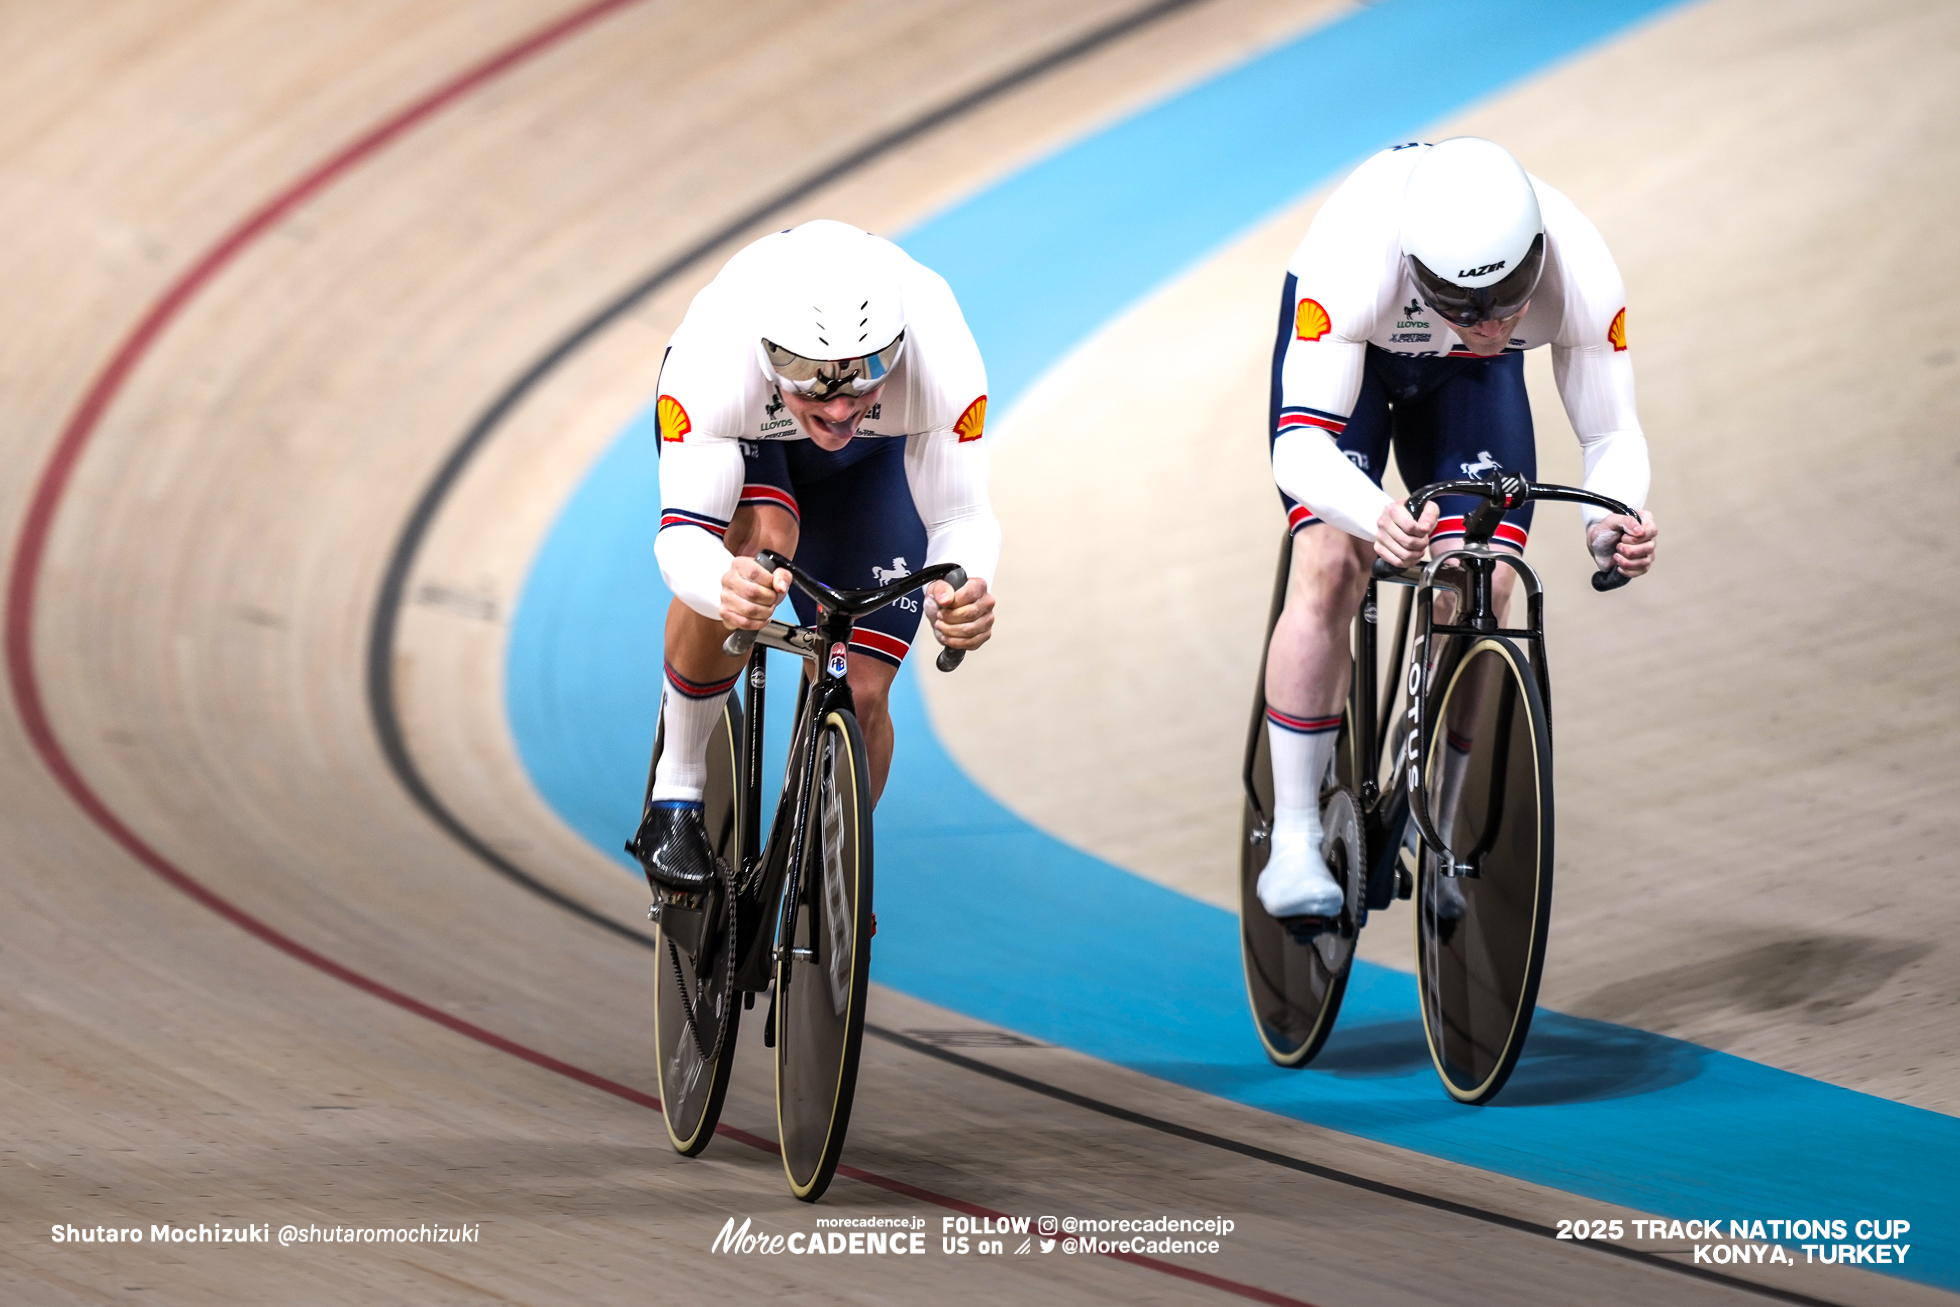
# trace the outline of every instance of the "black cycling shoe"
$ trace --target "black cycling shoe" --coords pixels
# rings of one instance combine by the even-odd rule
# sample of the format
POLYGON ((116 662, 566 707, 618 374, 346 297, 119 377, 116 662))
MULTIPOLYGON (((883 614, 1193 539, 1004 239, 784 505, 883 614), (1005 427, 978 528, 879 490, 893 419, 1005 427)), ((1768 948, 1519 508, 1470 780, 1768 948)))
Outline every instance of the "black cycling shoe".
POLYGON ((658 801, 650 804, 635 837, 625 845, 626 851, 639 861, 655 891, 663 889, 683 893, 697 893, 716 882, 719 863, 705 829, 703 804, 696 802, 658 801))

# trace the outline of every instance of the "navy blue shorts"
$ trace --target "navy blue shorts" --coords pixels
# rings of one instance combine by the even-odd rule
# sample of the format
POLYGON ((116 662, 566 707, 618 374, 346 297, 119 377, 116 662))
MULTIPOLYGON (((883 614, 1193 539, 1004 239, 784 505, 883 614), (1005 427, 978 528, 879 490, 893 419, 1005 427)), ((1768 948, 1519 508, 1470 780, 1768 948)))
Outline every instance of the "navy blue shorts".
MULTIPOLYGON (((1412 490, 1434 482, 1474 478, 1493 468, 1536 479, 1535 439, 1520 350, 1492 356, 1410 357, 1368 345, 1361 388, 1353 411, 1335 440, 1342 452, 1380 486, 1391 447, 1404 484, 1412 490)), ((1462 535, 1464 514, 1482 501, 1470 496, 1446 496, 1438 501, 1441 514, 1435 540, 1462 535)), ((1507 513, 1492 542, 1524 549, 1534 506, 1529 502, 1507 513)), ((1319 521, 1309 509, 1281 493, 1293 533, 1319 521)), ((1276 365, 1271 436, 1276 441, 1281 416, 1276 365)))
MULTIPOLYGON (((927 537, 912 498, 904 467, 905 439, 858 437, 837 452, 826 452, 809 440, 744 442, 745 478, 741 506, 770 506, 790 512, 801 525, 795 561, 815 577, 840 589, 872 589, 924 565, 927 537)), ((903 661, 922 618, 922 596, 915 592, 863 618, 853 631, 852 649, 897 666, 903 661)), ((790 593, 799 621, 808 625, 816 620, 815 603, 795 587, 790 593)))

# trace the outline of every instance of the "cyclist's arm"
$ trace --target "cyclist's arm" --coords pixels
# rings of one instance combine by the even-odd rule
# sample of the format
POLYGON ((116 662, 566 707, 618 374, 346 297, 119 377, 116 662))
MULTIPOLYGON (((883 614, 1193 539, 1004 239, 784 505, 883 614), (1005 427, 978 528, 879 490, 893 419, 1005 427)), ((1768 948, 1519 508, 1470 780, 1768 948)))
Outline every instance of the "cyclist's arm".
MULTIPOLYGON (((1616 265, 1596 228, 1562 194, 1541 185, 1540 194, 1549 230, 1554 231, 1564 291, 1562 323, 1552 345, 1554 375, 1569 418, 1582 447, 1585 463, 1584 488, 1640 508, 1645 504, 1651 477, 1647 445, 1636 413, 1632 359, 1627 347, 1624 285, 1616 265)), ((1607 515, 1602 509, 1582 507, 1588 530, 1607 515)))
POLYGON ((926 567, 947 561, 962 566, 970 577, 992 582, 1001 548, 1001 530, 989 499, 989 458, 986 445, 975 426, 966 440, 953 428, 915 434, 907 439, 905 468, 914 503, 928 536, 926 567))
POLYGON ((743 482, 744 464, 739 442, 693 432, 679 442, 663 442, 660 469, 662 515, 654 551, 663 579, 672 593, 694 611, 719 621, 722 598, 722 580, 734 560, 721 540, 737 507, 743 482))
POLYGON ((1323 431, 1294 431, 1281 434, 1273 449, 1273 472, 1278 487, 1292 498, 1310 508, 1317 517, 1354 536, 1373 541, 1381 513, 1391 498, 1356 468, 1323 431))
POLYGON ((957 563, 973 578, 991 585, 1001 546, 1001 530, 989 502, 989 457, 984 432, 987 404, 986 370, 978 348, 950 287, 939 275, 909 260, 905 292, 916 401, 916 422, 925 429, 907 437, 904 465, 912 498, 928 536, 926 564, 957 563))
POLYGON ((1366 354, 1365 332, 1351 327, 1349 336, 1336 335, 1334 327, 1315 341, 1301 339, 1297 321, 1301 305, 1312 298, 1303 294, 1296 298, 1296 324, 1282 344, 1280 409, 1272 459, 1275 482, 1288 496, 1312 510, 1317 517, 1354 536, 1373 541, 1378 520, 1391 498, 1338 448, 1334 440, 1344 429, 1359 393, 1366 354))
POLYGON ((1400 283, 1394 215, 1407 165, 1386 150, 1355 172, 1322 207, 1288 263, 1294 290, 1275 345, 1279 392, 1273 459, 1275 480, 1283 492, 1344 532, 1372 541, 1388 497, 1335 443, 1359 399, 1368 343, 1382 311, 1382 302, 1400 283))
MULTIPOLYGON (((1643 506, 1652 480, 1647 445, 1634 408, 1632 368, 1624 352, 1616 354, 1610 346, 1567 348, 1553 346, 1554 373, 1569 416, 1584 452, 1584 488, 1624 502, 1637 509, 1643 506)), ((1606 516, 1605 510, 1582 505, 1587 527, 1606 516)))

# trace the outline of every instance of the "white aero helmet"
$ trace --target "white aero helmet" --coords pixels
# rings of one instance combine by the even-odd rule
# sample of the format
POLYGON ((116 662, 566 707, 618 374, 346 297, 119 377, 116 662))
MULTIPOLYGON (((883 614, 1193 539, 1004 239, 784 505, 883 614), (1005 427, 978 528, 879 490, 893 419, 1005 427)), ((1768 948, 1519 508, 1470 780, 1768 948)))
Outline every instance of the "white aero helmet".
POLYGON ((863 395, 883 383, 903 352, 905 320, 899 253, 889 243, 845 223, 816 219, 783 232, 772 240, 771 259, 763 271, 759 288, 758 355, 763 368, 785 388, 820 401, 845 393, 863 395))
POLYGON ((1404 194, 1400 226, 1401 247, 1423 299, 1440 316, 1459 327, 1508 318, 1522 310, 1535 288, 1544 267, 1545 241, 1540 208, 1528 175, 1509 152, 1488 140, 1463 136, 1438 143, 1421 155, 1410 173, 1404 194))

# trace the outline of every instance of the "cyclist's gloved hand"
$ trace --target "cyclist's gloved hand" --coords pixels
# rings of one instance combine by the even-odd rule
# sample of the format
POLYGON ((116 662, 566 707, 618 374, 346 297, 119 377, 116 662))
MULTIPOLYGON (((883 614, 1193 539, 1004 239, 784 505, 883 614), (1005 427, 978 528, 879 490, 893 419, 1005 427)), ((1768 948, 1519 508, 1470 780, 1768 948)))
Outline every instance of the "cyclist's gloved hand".
POLYGON ((1652 513, 1642 509, 1637 519, 1618 514, 1606 516, 1588 530, 1588 545, 1599 570, 1614 567, 1628 577, 1641 576, 1652 566, 1659 530, 1652 513))
POLYGON ((994 620, 995 598, 990 594, 987 581, 978 577, 969 579, 956 593, 945 581, 932 582, 926 589, 926 616, 939 643, 949 648, 968 650, 979 648, 989 640, 994 620))
POLYGON ((1375 545, 1377 555, 1397 567, 1409 567, 1421 562, 1440 515, 1439 507, 1433 502, 1427 505, 1420 522, 1409 513, 1404 502, 1391 501, 1382 511, 1377 523, 1375 545))
POLYGON ((736 557, 722 579, 719 615, 724 626, 733 629, 759 629, 768 622, 781 598, 788 593, 791 582, 789 571, 779 569, 772 573, 750 557, 736 557))

